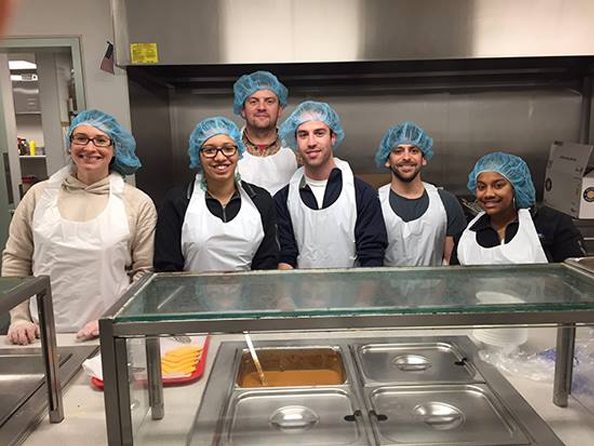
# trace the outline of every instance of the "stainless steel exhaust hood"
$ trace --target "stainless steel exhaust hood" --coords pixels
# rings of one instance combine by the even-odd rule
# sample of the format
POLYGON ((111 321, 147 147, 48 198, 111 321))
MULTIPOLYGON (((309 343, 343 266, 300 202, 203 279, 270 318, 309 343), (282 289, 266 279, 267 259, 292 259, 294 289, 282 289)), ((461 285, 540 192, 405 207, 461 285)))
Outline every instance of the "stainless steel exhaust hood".
POLYGON ((594 2, 590 0, 290 0, 169 0, 111 0, 116 36, 116 62, 121 66, 138 65, 140 61, 131 59, 130 44, 154 44, 159 56, 151 62, 162 65, 244 64, 377 61, 583 55, 594 55, 594 2))
POLYGON ((356 173, 376 185, 386 172, 375 167, 372 154, 386 128, 403 119, 414 119, 433 135, 440 154, 427 169, 427 180, 456 193, 466 193, 466 176, 476 159, 489 150, 506 150, 523 156, 532 167, 536 186, 540 192, 549 148, 552 140, 589 141, 594 131, 592 97, 594 73, 594 0, 168 0, 111 0, 116 38, 116 62, 128 71, 132 125, 144 166, 137 175, 137 184, 159 202, 169 187, 181 184, 192 175, 187 166, 187 138, 196 122, 213 114, 231 115, 232 83, 242 74, 259 69, 272 70, 291 91, 289 109, 302 100, 311 98, 330 102, 338 110, 348 135, 339 155, 350 161, 356 173), (150 64, 131 59, 130 45, 137 44, 153 57, 150 64))

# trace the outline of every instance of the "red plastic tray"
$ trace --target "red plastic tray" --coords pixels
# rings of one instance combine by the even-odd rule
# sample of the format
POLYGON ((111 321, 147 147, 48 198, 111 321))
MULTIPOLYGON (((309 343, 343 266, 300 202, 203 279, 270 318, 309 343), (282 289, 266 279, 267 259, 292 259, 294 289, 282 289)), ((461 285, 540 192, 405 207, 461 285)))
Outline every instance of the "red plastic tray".
MULTIPOLYGON (((162 381, 164 386, 172 386, 188 384, 197 380, 202 376, 204 372, 210 339, 210 335, 207 335, 202 348, 201 356, 194 370, 189 376, 169 378, 163 378, 162 381)), ((104 386, 103 380, 92 376, 90 380, 92 387, 98 390, 103 390, 104 386)))

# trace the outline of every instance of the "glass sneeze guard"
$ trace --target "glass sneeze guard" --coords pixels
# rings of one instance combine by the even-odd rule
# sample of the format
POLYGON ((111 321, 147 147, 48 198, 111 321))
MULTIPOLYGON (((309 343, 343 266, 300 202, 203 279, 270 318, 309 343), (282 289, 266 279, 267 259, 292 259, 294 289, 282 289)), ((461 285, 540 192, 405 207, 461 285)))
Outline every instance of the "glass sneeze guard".
POLYGON ((271 317, 346 316, 387 315, 479 314, 487 312, 540 312, 594 310, 594 277, 564 264, 525 265, 431 268, 368 268, 345 270, 297 270, 288 274, 282 271, 218 274, 166 273, 156 274, 115 313, 114 322, 132 322, 168 320, 259 319, 271 317))

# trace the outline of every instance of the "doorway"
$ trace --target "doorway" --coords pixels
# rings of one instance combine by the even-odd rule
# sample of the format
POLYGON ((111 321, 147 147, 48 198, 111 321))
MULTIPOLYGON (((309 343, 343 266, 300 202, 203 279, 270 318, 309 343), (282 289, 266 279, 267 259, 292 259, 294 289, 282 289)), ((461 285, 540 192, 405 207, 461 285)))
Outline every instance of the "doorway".
MULTIPOLYGON (((4 249, 12 216, 16 207, 30 186, 47 178, 66 164, 66 156, 64 144, 64 134, 78 110, 86 109, 84 90, 80 43, 78 37, 66 38, 6 38, 0 44, 0 249, 4 249)), ((8 320, 7 315, 0 315, 0 332, 4 331, 8 320)))
POLYGON ((30 185, 35 182, 43 180, 65 165, 66 159, 63 138, 72 118, 78 110, 85 108, 80 42, 78 38, 52 38, 48 39, 30 38, 9 38, 0 43, 0 117, 2 121, 0 128, 0 143, 2 150, 0 176, 0 204, 5 211, 0 211, 0 246, 4 247, 11 214, 30 185))

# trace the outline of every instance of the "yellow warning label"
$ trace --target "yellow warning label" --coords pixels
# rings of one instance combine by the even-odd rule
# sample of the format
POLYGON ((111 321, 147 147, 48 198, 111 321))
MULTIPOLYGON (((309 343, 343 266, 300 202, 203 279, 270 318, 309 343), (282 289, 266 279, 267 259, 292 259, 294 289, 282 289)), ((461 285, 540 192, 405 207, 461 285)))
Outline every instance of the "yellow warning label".
POLYGON ((157 43, 131 43, 130 46, 130 58, 132 64, 155 64, 159 62, 158 51, 157 43))

